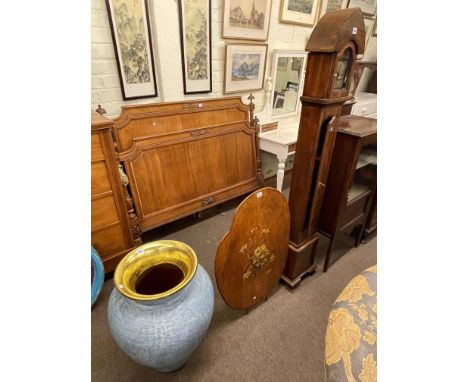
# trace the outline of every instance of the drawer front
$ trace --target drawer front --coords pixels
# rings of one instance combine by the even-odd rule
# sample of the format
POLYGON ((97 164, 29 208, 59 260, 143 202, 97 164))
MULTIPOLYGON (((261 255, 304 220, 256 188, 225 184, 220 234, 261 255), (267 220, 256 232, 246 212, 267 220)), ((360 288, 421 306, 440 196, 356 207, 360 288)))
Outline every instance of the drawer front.
POLYGON ((377 103, 374 101, 370 101, 368 102, 362 102, 357 103, 353 106, 352 113, 354 115, 362 116, 366 116, 370 114, 373 114, 377 112, 377 103))
POLYGON ((105 161, 98 161, 91 164, 91 195, 92 197, 103 193, 111 191, 111 184, 109 179, 109 175, 107 169, 105 161))
POLYGON ((115 225, 107 228, 93 233, 91 235, 91 242, 103 260, 105 260, 115 254, 125 250, 127 247, 125 242, 124 235, 122 228, 120 224, 115 225))
POLYGON ((100 134, 95 132, 91 134, 91 162, 99 161, 100 160, 104 160, 104 155, 101 142, 100 135, 100 134))
POLYGON ((354 200, 344 208, 340 222, 340 227, 344 227, 345 225, 349 223, 360 215, 363 214, 368 200, 369 199, 369 195, 358 198, 354 200))
POLYGON ((114 195, 110 195, 91 201, 91 228, 93 232, 114 223, 119 222, 119 219, 113 196, 114 195))

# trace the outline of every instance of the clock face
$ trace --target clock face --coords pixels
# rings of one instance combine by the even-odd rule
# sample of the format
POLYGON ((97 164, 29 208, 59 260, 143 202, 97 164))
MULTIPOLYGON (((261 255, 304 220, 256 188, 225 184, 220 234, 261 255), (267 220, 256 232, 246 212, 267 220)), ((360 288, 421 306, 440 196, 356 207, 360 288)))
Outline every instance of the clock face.
POLYGON ((346 88, 348 79, 349 70, 352 60, 352 52, 350 48, 347 48, 338 62, 338 65, 336 74, 336 78, 335 89, 342 89, 346 88))

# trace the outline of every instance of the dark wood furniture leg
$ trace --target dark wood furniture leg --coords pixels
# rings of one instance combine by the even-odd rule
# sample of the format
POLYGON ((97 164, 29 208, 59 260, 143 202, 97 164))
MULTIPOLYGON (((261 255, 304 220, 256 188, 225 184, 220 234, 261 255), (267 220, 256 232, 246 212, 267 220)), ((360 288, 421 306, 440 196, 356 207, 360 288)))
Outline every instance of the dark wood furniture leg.
POLYGON ((333 244, 335 237, 336 236, 332 236, 329 238, 329 242, 325 259, 323 270, 323 272, 327 272, 329 266, 331 255, 333 244))
POLYGON ((354 247, 358 247, 361 242, 363 235, 365 227, 365 224, 362 224, 359 229, 359 232, 355 240, 354 247))

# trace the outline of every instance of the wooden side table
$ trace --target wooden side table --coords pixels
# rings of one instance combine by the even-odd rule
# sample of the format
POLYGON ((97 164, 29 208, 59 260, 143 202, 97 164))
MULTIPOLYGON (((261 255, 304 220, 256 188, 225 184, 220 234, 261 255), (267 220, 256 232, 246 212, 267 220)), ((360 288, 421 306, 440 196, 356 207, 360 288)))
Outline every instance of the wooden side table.
POLYGON ((324 267, 324 272, 328 270, 334 240, 339 233, 348 232, 359 226, 359 232, 356 238, 355 246, 359 246, 374 198, 377 191, 377 119, 349 115, 341 118, 339 124, 328 177, 318 224, 319 231, 330 239, 327 251, 324 267))

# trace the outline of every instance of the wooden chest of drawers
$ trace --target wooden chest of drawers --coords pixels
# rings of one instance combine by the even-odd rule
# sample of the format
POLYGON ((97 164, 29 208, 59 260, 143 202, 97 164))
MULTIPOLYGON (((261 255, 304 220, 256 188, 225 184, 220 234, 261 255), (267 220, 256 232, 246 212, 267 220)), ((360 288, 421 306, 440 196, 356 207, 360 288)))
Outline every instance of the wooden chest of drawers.
POLYGON ((96 113, 93 113, 91 131, 91 245, 95 247, 104 263, 106 272, 113 270, 122 257, 137 244, 133 237, 127 210, 123 187, 120 178, 113 146, 111 131, 114 122, 96 113))

